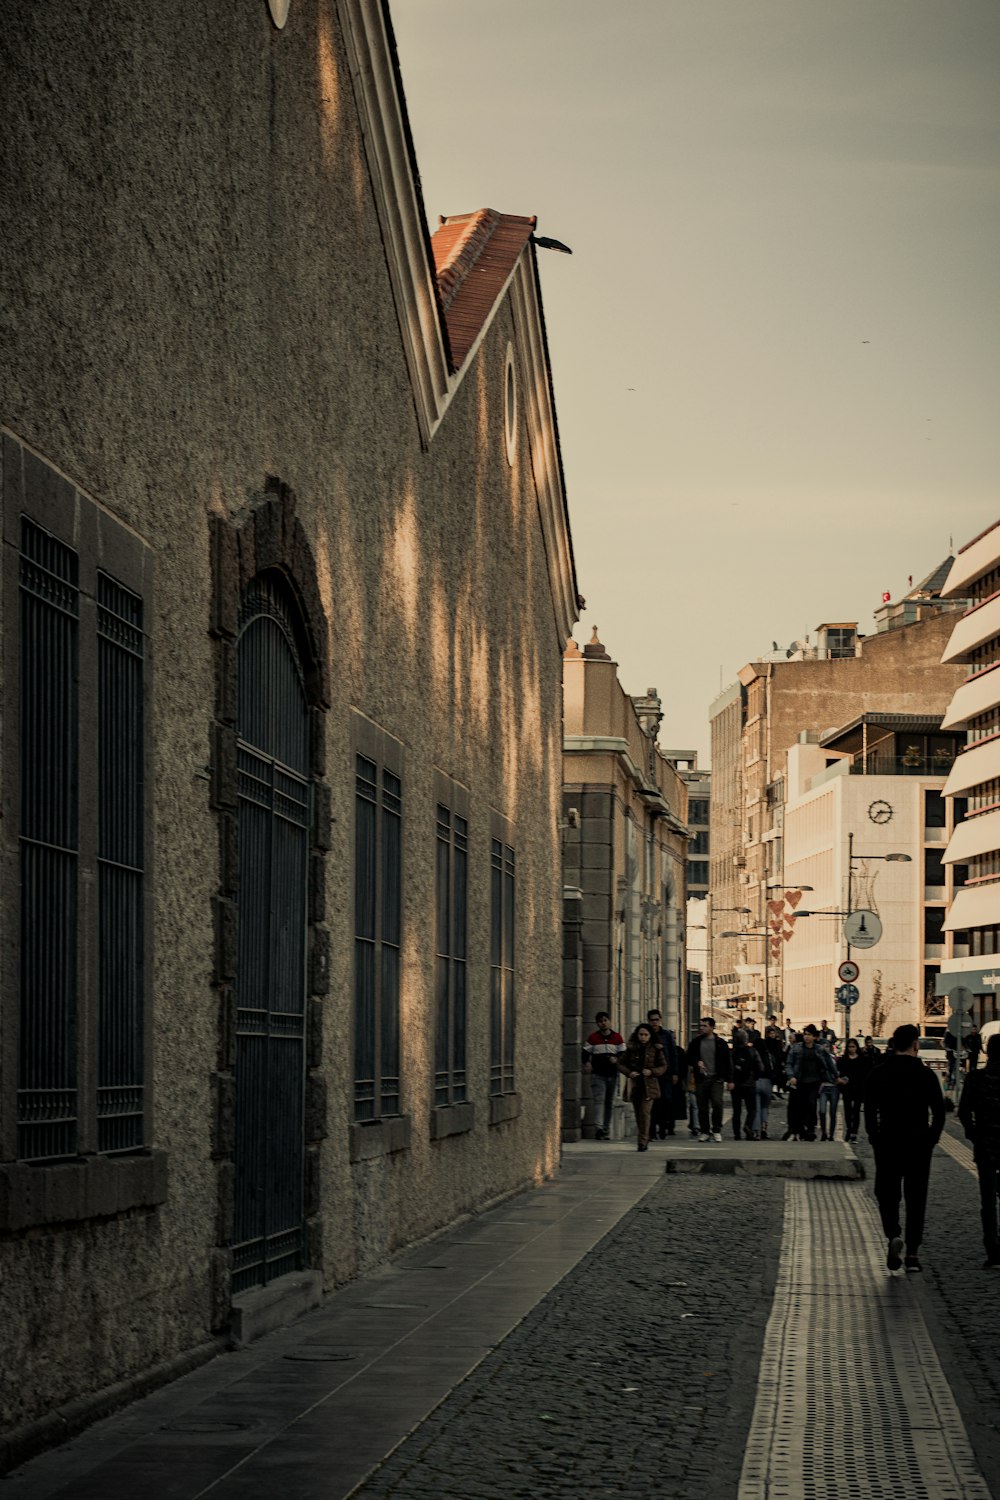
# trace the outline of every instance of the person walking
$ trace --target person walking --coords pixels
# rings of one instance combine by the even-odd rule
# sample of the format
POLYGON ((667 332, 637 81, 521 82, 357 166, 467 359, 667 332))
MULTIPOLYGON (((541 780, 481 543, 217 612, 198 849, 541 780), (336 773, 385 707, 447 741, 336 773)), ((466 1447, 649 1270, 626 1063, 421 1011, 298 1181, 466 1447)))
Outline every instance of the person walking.
POLYGON ((963 1089, 958 1108, 958 1115, 967 1137, 972 1143, 980 1190, 982 1228, 986 1257, 982 1269, 1000 1269, 1000 1131, 1000 1034, 993 1034, 986 1044, 986 1068, 970 1072, 963 1089))
POLYGON ((820 1087, 825 1082, 834 1082, 837 1076, 835 1060, 830 1052, 817 1044, 817 1029, 811 1024, 804 1028, 801 1042, 790 1050, 787 1062, 787 1069, 790 1091, 795 1091, 798 1110, 799 1136, 806 1141, 815 1141, 817 1104, 820 1087))
POLYGON ((619 1056, 617 1067, 626 1076, 625 1095, 633 1105, 637 1129, 637 1149, 645 1152, 648 1148, 651 1113, 654 1101, 660 1096, 660 1078, 667 1073, 667 1063, 662 1046, 654 1040, 650 1026, 643 1023, 638 1026, 630 1037, 624 1052, 619 1056))
POLYGON ((755 1048, 750 1045, 748 1033, 743 1027, 733 1030, 731 1059, 732 1075, 731 1103, 732 1107, 732 1127, 735 1140, 741 1139, 741 1115, 745 1110, 745 1122, 742 1135, 748 1140, 758 1138, 757 1113, 757 1081, 762 1071, 760 1058, 755 1048))
POLYGON ((844 1137, 846 1142, 856 1142, 858 1137, 864 1089, 872 1068, 872 1060, 864 1054, 856 1037, 848 1041, 844 1056, 839 1060, 844 1106, 844 1137))
POLYGON ((826 1018, 822 1018, 817 1034, 817 1040, 820 1045, 828 1046, 832 1053, 835 1049, 837 1039, 835 1031, 830 1027, 826 1018))
POLYGON ((732 1089, 732 1071, 730 1050, 726 1042, 715 1034, 715 1020, 710 1017, 702 1017, 699 1023, 699 1030, 688 1046, 686 1055, 688 1063, 695 1073, 699 1123, 699 1140, 704 1143, 711 1139, 721 1143, 724 1091, 732 1089))
POLYGON ((761 1073, 756 1082, 757 1102, 757 1127, 760 1140, 768 1139, 769 1112, 773 1094, 784 1078, 784 1052, 780 1032, 774 1023, 768 1025, 766 1032, 756 1050, 761 1061, 761 1073))
POLYGON ((680 1082, 680 1067, 678 1059, 678 1050, 673 1033, 662 1026, 662 1014, 657 1008, 646 1012, 653 1040, 662 1047, 667 1065, 667 1073, 661 1081, 659 1097, 653 1101, 651 1120, 650 1139, 662 1139, 674 1135, 678 1108, 677 1094, 680 1082))
POLYGON ((973 1024, 964 1040, 965 1051, 967 1059, 967 1068, 970 1073, 978 1069, 979 1065, 979 1059, 982 1053, 983 1047, 982 1039, 978 1025, 973 1024))
POLYGON ((821 1043, 829 1055, 834 1058, 835 1068, 835 1077, 831 1080, 827 1079, 821 1083, 817 1101, 821 1141, 832 1141, 835 1136, 838 1110, 841 1088, 845 1080, 840 1070, 839 1059, 835 1057, 832 1043, 821 1043))
POLYGON ((919 1272, 922 1268, 918 1254, 923 1235, 932 1151, 942 1133, 945 1117, 943 1095, 936 1074, 918 1058, 918 1027, 906 1023, 896 1028, 892 1036, 893 1052, 869 1075, 864 1094, 865 1127, 876 1161, 875 1194, 888 1244, 886 1264, 892 1272, 904 1265, 907 1272, 919 1272), (904 1238, 900 1222, 900 1195, 906 1203, 905 1255, 903 1259, 904 1238))
POLYGON ((596 1030, 587 1037, 583 1047, 583 1072, 591 1074, 591 1087, 594 1110, 595 1138, 602 1141, 609 1138, 614 1103, 618 1086, 618 1058, 625 1048, 624 1038, 612 1028, 610 1015, 604 1010, 595 1015, 596 1030))

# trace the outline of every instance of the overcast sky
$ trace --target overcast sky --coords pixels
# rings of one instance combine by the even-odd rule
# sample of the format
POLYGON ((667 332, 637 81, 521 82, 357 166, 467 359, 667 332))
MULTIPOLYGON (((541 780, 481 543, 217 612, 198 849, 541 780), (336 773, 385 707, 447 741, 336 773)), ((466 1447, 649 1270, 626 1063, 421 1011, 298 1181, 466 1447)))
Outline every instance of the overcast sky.
POLYGON ((428 218, 486 207, 539 217, 538 232, 571 245, 573 257, 538 251, 578 577, 588 607, 575 633, 584 642, 595 622, 629 692, 658 688, 667 710, 660 744, 693 747, 708 762, 708 704, 744 662, 829 620, 871 624, 883 590, 898 594, 1000 515, 1000 4, 995 0, 616 0, 394 0, 392 12, 428 218))

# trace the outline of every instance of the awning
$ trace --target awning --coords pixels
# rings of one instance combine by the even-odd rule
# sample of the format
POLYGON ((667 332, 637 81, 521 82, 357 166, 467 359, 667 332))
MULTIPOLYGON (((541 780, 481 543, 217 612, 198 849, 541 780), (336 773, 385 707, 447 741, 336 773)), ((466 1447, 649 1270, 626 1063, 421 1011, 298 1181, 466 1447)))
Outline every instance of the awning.
POLYGON ((1000 925, 1000 881, 983 886, 962 888, 957 893, 948 911, 944 925, 944 931, 963 931, 968 929, 1000 925))
POLYGON ((1000 809, 966 819, 957 825, 942 860, 947 864, 964 863, 974 856, 1000 850, 1000 809))
POLYGON ((955 759, 941 794, 946 797, 964 794, 973 787, 1000 777, 1000 738, 994 738, 969 747, 955 759))
POLYGON ((965 728, 970 720, 1000 703, 1000 663, 969 679, 957 689, 941 723, 941 729, 965 728))
POLYGON ((974 648, 1000 634, 1000 595, 990 598, 958 618, 941 659, 945 663, 968 661, 974 648))

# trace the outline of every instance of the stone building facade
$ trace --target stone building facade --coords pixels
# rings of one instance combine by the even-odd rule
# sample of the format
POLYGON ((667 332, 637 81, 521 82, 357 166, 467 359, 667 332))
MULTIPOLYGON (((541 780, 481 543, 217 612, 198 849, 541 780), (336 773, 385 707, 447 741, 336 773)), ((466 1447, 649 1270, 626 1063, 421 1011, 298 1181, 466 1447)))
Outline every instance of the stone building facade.
POLYGON ((446 221, 428 238, 387 10, 376 0, 207 7, 195 0, 152 8, 111 1, 33 8, 6 26, 1 305, 7 310, 2 375, 4 806, 0 996, 0 1317, 5 1349, 0 1400, 8 1461, 135 1392, 286 1316, 453 1218, 554 1171, 560 1151, 562 654, 578 604, 530 219, 483 210, 446 221))
MULTIPOLYGON (((618 668, 597 637, 582 650, 571 640, 564 657, 563 869, 568 923, 574 932, 574 951, 567 954, 565 999, 564 1130, 567 1139, 579 1139, 581 1131, 592 1136, 589 1091, 581 1086, 581 1042, 593 1028, 596 1011, 609 1010, 616 1028, 626 1037, 651 1008, 661 1009, 666 1027, 679 1033, 683 1018, 687 835, 687 788, 682 775, 656 744, 662 716, 655 689, 639 699, 626 694, 618 678, 618 668)), ((614 1131, 629 1128, 624 1110, 614 1131)))
MULTIPOLYGON (((720 929, 746 925, 763 934, 770 900, 782 899, 779 887, 787 884, 783 850, 783 823, 788 749, 801 739, 818 738, 870 711, 922 715, 940 720, 958 681, 958 670, 940 660, 954 622, 953 612, 922 600, 918 618, 910 623, 904 614, 897 625, 865 638, 852 626, 820 627, 817 644, 746 664, 738 674, 738 682, 718 697, 712 707, 712 904, 720 929), (722 920, 722 912, 739 913, 748 908, 744 921, 722 920)), ((772 1007, 781 1008, 780 963, 765 976, 761 937, 751 956, 742 940, 712 935, 712 1000, 762 1003, 765 977, 772 1007)))

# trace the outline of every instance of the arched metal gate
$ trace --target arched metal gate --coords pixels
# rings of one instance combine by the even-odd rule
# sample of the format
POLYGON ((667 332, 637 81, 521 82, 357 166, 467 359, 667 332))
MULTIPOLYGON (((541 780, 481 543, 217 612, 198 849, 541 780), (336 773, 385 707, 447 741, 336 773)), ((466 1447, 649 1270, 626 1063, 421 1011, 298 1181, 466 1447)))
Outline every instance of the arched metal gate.
POLYGON ((308 835, 310 810, 308 705, 290 603, 280 579, 266 574, 255 579, 244 596, 238 645, 238 722, 240 879, 237 990, 235 1202, 232 1293, 263 1285, 303 1265, 304 1023, 308 835))

